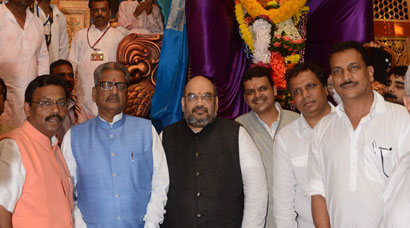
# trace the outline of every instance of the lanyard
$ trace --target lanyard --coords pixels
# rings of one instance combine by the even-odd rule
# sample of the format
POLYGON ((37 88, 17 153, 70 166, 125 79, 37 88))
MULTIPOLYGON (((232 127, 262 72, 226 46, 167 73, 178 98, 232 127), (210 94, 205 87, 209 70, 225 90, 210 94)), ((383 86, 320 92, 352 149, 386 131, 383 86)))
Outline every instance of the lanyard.
POLYGON ((104 32, 97 40, 94 44, 94 45, 91 46, 89 39, 89 35, 88 34, 91 27, 92 26, 90 26, 87 31, 87 40, 88 44, 93 50, 98 51, 98 49, 94 48, 99 42, 107 32, 110 28, 112 26, 108 26, 108 27, 104 32))
MULTIPOLYGON (((51 8, 50 7, 50 12, 48 18, 47 16, 47 20, 43 23, 43 26, 46 26, 49 21, 50 23, 50 25, 53 23, 52 20, 53 15, 52 17, 53 12, 51 8)), ((39 17, 39 9, 38 5, 36 5, 36 9, 37 17, 39 17)))

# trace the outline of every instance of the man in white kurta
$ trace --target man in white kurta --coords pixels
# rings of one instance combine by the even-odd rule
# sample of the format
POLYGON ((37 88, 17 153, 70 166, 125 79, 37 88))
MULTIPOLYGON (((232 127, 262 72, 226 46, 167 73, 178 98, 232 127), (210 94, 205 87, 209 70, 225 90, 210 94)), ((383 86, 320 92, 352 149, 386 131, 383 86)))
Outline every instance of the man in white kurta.
POLYGON ((351 41, 337 45, 333 48, 330 60, 333 81, 336 90, 343 102, 336 107, 336 111, 323 118, 314 128, 310 146, 308 161, 308 182, 306 192, 312 196, 312 214, 316 227, 347 227, 352 228, 377 227, 382 217, 383 205, 383 191, 395 165, 403 154, 410 150, 410 116, 404 107, 384 101, 383 97, 376 92, 371 90, 371 82, 373 78, 373 67, 368 65, 366 54, 359 43, 351 41))
POLYGON ((51 35, 48 46, 49 56, 50 63, 62 59, 66 60, 68 56, 68 39, 66 21, 64 14, 60 11, 56 5, 51 5, 49 0, 42 0, 37 4, 35 4, 34 9, 34 13, 42 22, 44 30, 44 35, 51 35), (52 13, 51 18, 48 11, 46 16, 46 14, 42 7, 48 7, 52 13))
POLYGON ((24 100, 24 92, 29 82, 39 75, 49 74, 49 59, 41 22, 29 11, 28 6, 23 6, 14 2, 16 0, 12 0, 7 3, 0 6, 0 74, 8 88, 8 96, 5 105, 5 112, 0 118, 0 123, 16 127, 20 126, 26 117, 22 109, 24 100), (18 15, 17 18, 25 18, 22 25, 17 22, 16 17, 9 8, 15 8, 19 6, 19 12, 26 15, 18 15))
POLYGON ((72 41, 70 52, 68 59, 72 64, 77 77, 76 89, 78 98, 88 107, 90 108, 94 115, 98 114, 97 106, 92 99, 91 91, 94 86, 93 75, 95 69, 101 64, 107 62, 116 61, 116 55, 119 42, 123 39, 123 34, 109 25, 110 11, 108 1, 91 1, 91 15, 93 19, 93 23, 89 28, 85 28, 76 33, 72 41))
POLYGON ((124 27, 128 30, 133 33, 141 33, 146 34, 159 33, 163 33, 163 24, 161 15, 159 7, 148 0, 141 5, 142 1, 138 0, 134 1, 122 1, 119 7, 118 22, 118 26, 124 27))
POLYGON ((310 196, 305 195, 305 189, 307 181, 307 168, 309 145, 314 126, 325 116, 334 110, 334 106, 327 102, 327 98, 326 79, 327 75, 316 65, 303 63, 304 64, 298 64, 291 70, 287 72, 286 77, 288 88, 297 108, 302 114, 295 120, 280 130, 276 135, 273 147, 273 215, 276 227, 285 228, 313 228, 314 226, 312 217, 310 196))

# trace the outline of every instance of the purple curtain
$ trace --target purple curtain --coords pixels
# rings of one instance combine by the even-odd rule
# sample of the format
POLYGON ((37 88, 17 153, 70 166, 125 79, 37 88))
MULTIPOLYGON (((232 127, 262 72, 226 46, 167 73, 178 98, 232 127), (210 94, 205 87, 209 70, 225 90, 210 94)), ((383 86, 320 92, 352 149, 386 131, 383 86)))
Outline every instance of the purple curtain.
POLYGON ((328 60, 328 56, 332 46, 336 43, 351 40, 355 40, 362 43, 370 41, 374 39, 373 22, 373 8, 371 0, 312 0, 309 4, 310 9, 308 17, 306 51, 305 61, 311 61, 321 66, 321 67, 329 72, 328 60))
POLYGON ((216 85, 219 99, 219 106, 218 115, 225 118, 233 118, 247 111, 247 106, 244 101, 240 81, 242 75, 246 67, 247 60, 242 48, 242 41, 240 37, 234 11, 234 0, 187 0, 186 5, 187 31, 189 54, 191 62, 192 76, 201 75, 207 77, 216 85))

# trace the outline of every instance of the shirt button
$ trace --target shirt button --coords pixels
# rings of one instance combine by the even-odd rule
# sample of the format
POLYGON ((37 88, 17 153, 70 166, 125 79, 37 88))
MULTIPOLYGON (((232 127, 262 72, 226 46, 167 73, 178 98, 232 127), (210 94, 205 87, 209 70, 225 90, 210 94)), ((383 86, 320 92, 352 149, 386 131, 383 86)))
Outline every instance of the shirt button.
POLYGON ((197 192, 197 197, 198 197, 202 194, 200 192, 197 192))
POLYGON ((110 154, 112 155, 113 158, 115 155, 115 153, 110 154))
POLYGON ((196 176, 199 176, 200 174, 200 172, 196 172, 196 176))
POLYGON ((202 216, 199 212, 197 215, 198 218, 201 218, 202 216))
POLYGON ((117 198, 120 196, 117 194, 115 194, 114 197, 117 198))
POLYGON ((113 173, 112 176, 114 177, 118 174, 115 173, 113 173))
POLYGON ((117 216, 117 220, 120 220, 121 219, 120 216, 117 216))
POLYGON ((109 136, 111 139, 114 138, 114 134, 111 133, 109 136))

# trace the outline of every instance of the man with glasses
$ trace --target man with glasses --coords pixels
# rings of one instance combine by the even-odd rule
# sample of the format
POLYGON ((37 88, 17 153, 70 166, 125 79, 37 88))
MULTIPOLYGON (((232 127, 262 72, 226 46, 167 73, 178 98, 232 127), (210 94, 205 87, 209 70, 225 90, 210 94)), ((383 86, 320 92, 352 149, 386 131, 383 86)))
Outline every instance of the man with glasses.
POLYGON ((96 103, 98 108, 98 116, 90 120, 71 128, 66 134, 63 141, 62 148, 76 191, 78 210, 75 211, 74 218, 76 222, 76 227, 129 228, 158 227, 163 219, 164 209, 167 199, 167 192, 169 181, 166 158, 158 135, 149 120, 130 116, 123 114, 127 98, 127 87, 129 80, 129 73, 126 67, 116 62, 109 62, 101 65, 94 71, 94 78, 95 86, 92 91, 93 99, 96 103))
POLYGON ((382 217, 383 203, 383 191, 394 167, 402 155, 410 149, 410 116, 403 106, 384 101, 383 97, 371 89, 373 78, 374 69, 369 65, 366 53, 361 44, 354 41, 349 41, 335 45, 332 49, 329 61, 334 88, 343 102, 336 107, 336 111, 324 117, 315 127, 313 131, 308 159, 308 181, 306 189, 307 194, 311 196, 313 219, 316 227, 347 227, 351 228, 372 227, 377 227, 382 217))
POLYGON ((69 61, 60 59, 50 64, 50 75, 58 78, 65 81, 66 89, 69 94, 67 98, 67 113, 62 125, 57 132, 56 135, 59 140, 60 145, 63 138, 68 129, 80 123, 87 121, 95 116, 89 108, 82 102, 81 102, 73 92, 74 84, 74 74, 72 65, 69 61))
POLYGON ((60 126, 66 113, 67 103, 67 92, 61 80, 47 75, 38 77, 29 84, 25 92, 24 111, 27 117, 22 126, 6 134, 0 136, 0 224, 2 228, 44 227, 69 228, 73 227, 72 216, 72 185, 67 167, 54 134, 60 126))
POLYGON ((165 128, 162 134, 163 144, 167 158, 170 176, 170 185, 163 227, 172 228, 185 228, 208 227, 216 228, 229 227, 264 227, 267 206, 267 184, 262 161, 258 151, 247 131, 234 121, 221 119, 216 117, 218 108, 218 99, 215 86, 206 78, 202 76, 196 76, 187 83, 181 103, 185 118, 178 122, 165 128))

